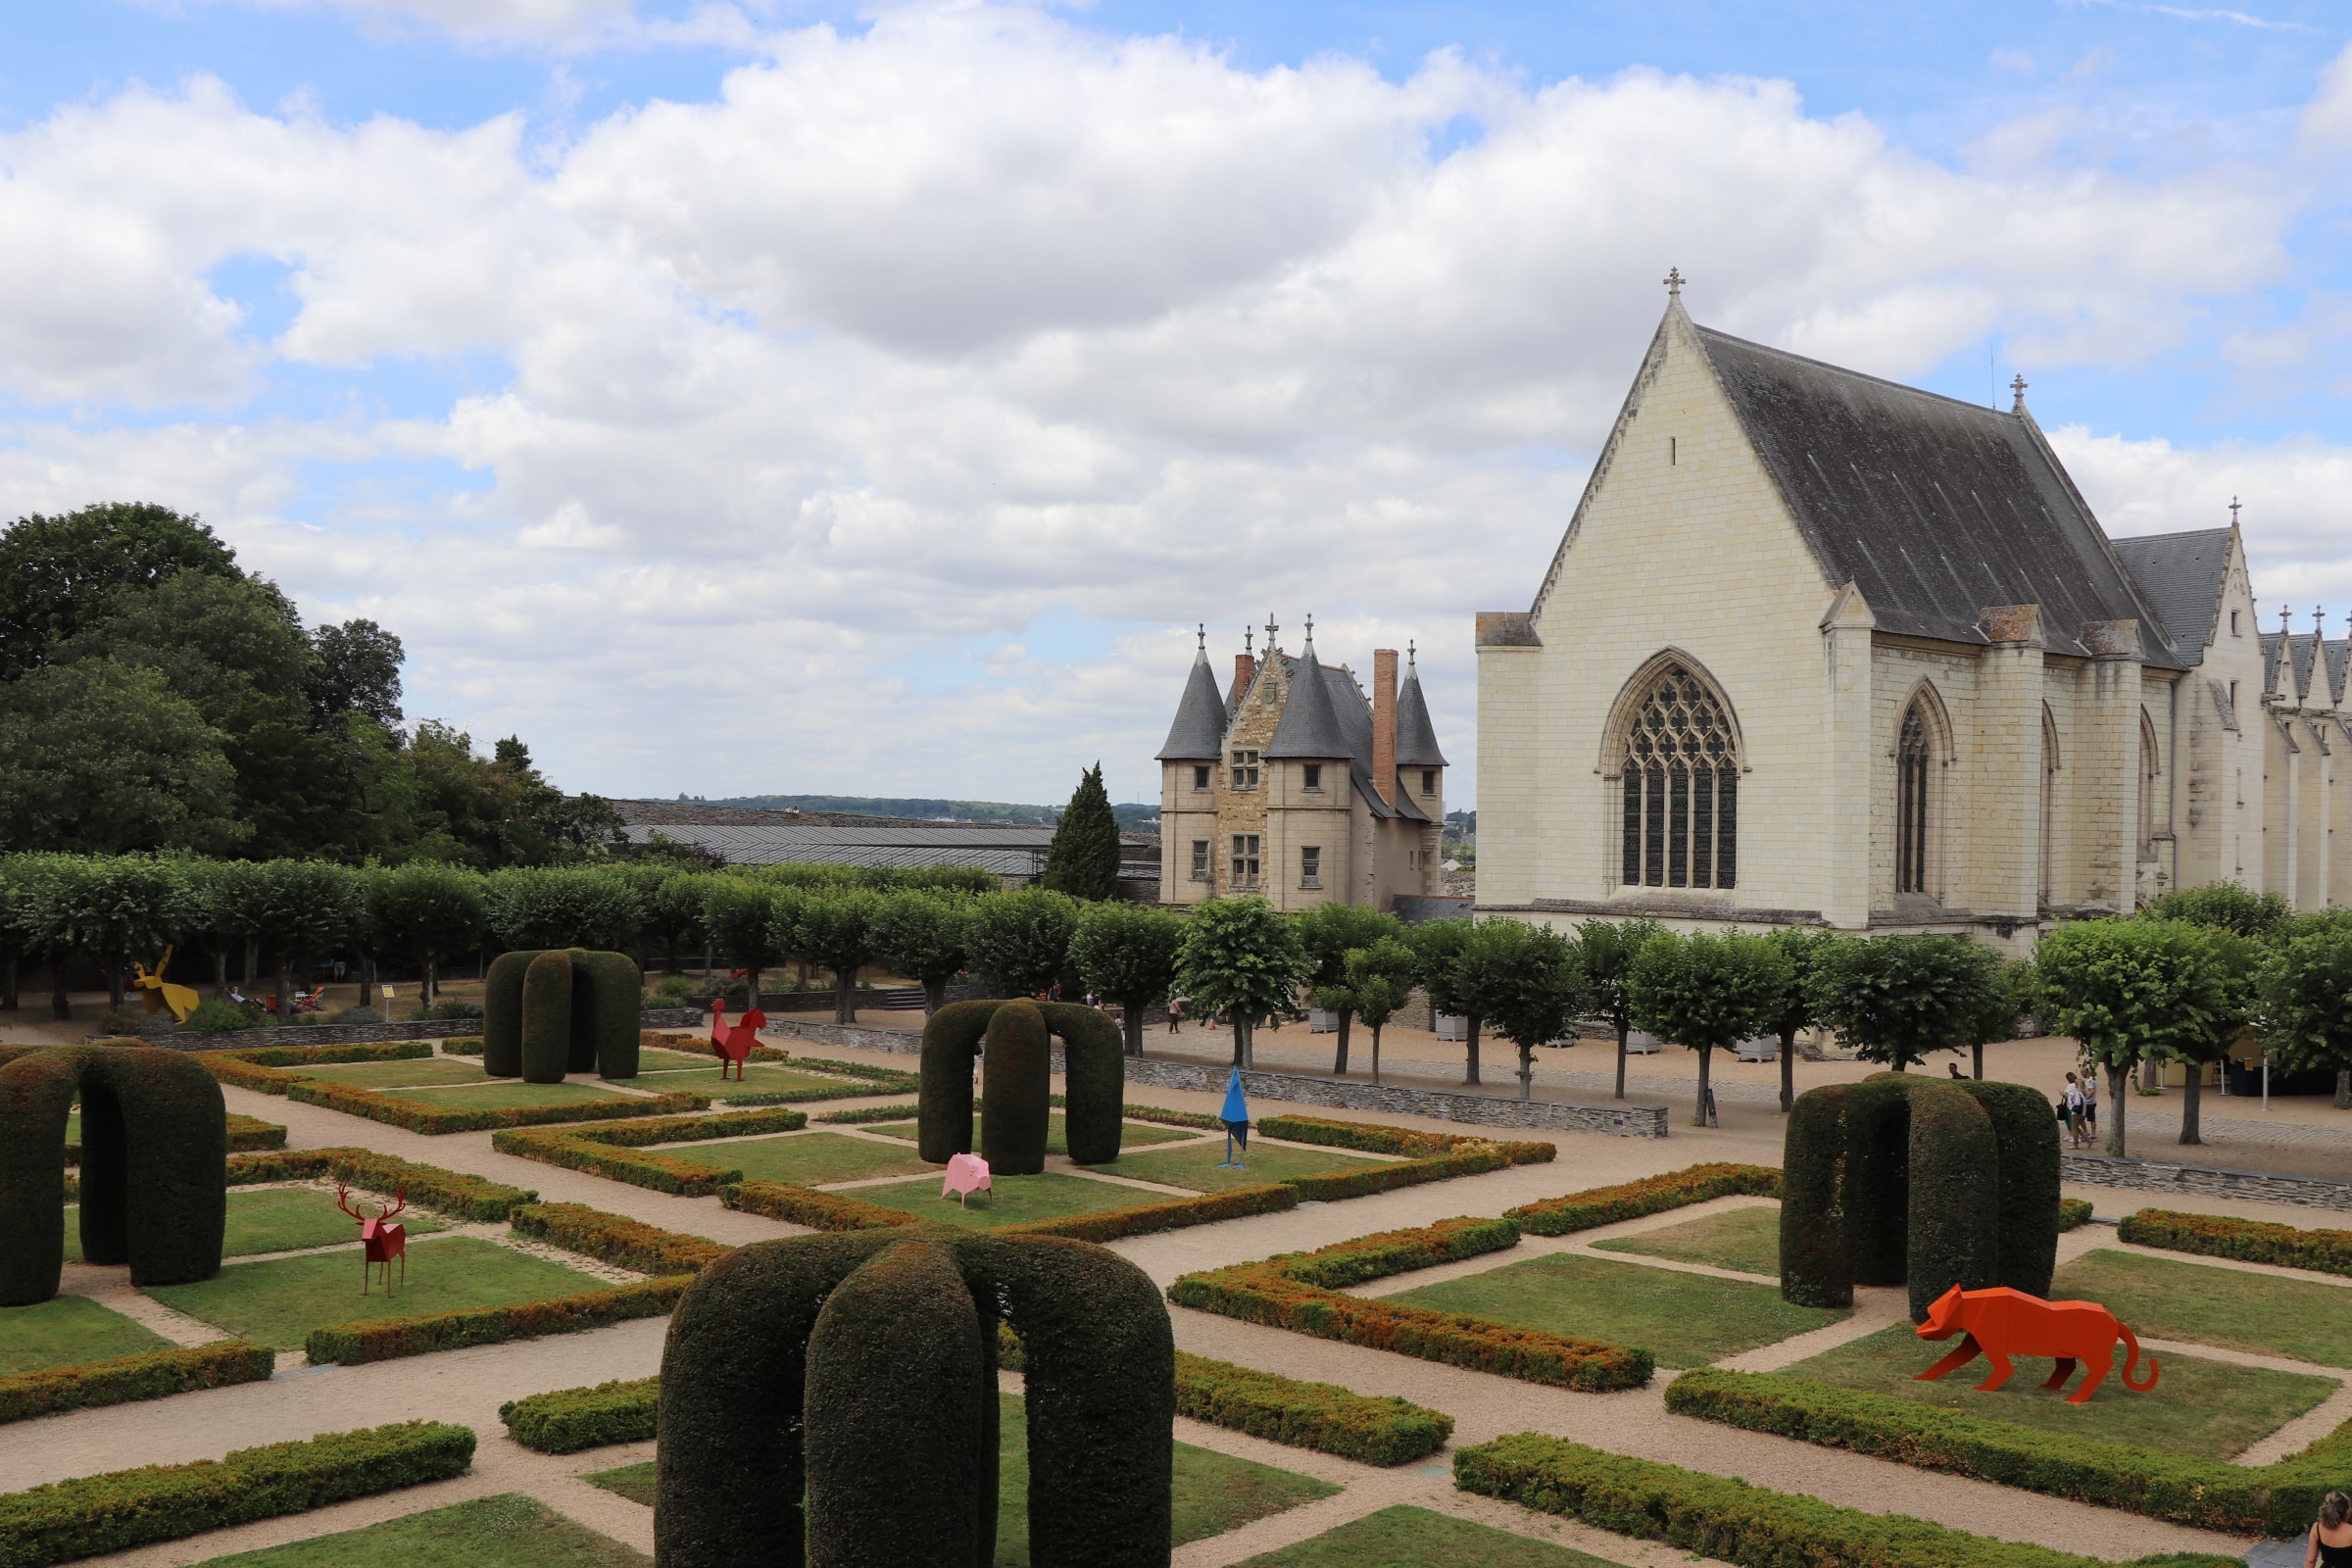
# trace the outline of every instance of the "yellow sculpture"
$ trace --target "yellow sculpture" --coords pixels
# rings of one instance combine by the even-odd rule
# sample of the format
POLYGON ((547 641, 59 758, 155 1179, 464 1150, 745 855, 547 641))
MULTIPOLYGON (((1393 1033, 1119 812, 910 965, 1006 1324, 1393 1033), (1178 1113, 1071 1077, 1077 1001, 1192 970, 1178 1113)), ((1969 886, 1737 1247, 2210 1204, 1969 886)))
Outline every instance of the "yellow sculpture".
POLYGON ((149 1013, 171 1012, 175 1023, 183 1023, 190 1012, 199 1003, 199 993, 194 989, 166 982, 164 977, 173 950, 168 945, 152 975, 141 965, 135 965, 134 984, 145 992, 144 1010, 149 1013))

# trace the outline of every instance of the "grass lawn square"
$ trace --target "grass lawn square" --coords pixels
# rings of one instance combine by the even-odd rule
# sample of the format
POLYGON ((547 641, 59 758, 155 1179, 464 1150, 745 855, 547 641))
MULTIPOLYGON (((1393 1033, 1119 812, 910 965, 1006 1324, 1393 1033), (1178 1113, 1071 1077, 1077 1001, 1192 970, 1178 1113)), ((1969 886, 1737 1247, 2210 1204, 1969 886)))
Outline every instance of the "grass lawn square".
POLYGON ((833 1133, 817 1132, 726 1143, 661 1146, 681 1157, 742 1168, 747 1178, 808 1185, 921 1173, 931 1169, 908 1150, 833 1133))
POLYGON ((1573 1549, 1400 1503, 1388 1507, 1301 1543, 1246 1560, 1239 1568, 1430 1568, 1441 1563, 1447 1568, 1616 1568, 1606 1561, 1573 1549))
POLYGON ((1123 1154, 1115 1167, 1117 1174, 1205 1193, 1235 1187, 1276 1183, 1293 1177, 1357 1168, 1379 1162, 1329 1150, 1281 1147, 1255 1142, 1243 1156, 1244 1169, 1218 1169, 1226 1155, 1226 1140, 1221 1136, 1205 1142, 1130 1156, 1123 1154))
MULTIPOLYGON (((792 1091, 835 1091, 856 1085, 858 1081, 844 1077, 829 1077, 778 1065, 747 1064, 740 1084, 730 1072, 722 1081, 718 1065, 702 1065, 689 1070, 653 1070, 641 1061, 641 1077, 626 1081, 641 1089, 662 1093, 692 1092, 717 1097, 729 1094, 778 1093, 792 1091)), ((888 1091, 878 1088, 873 1092, 881 1094, 888 1091)))
POLYGON ((173 1344, 139 1324, 82 1296, 63 1295, 32 1305, 0 1307, 0 1378, 25 1373, 173 1348, 173 1344))
MULTIPOLYGON (((231 1191, 228 1195, 223 1255, 232 1257, 347 1244, 358 1245, 359 1224, 339 1209, 332 1196, 314 1189, 271 1189, 259 1191, 231 1191)), ((69 1260, 80 1261, 77 1204, 67 1209, 66 1254, 69 1260)), ((445 1230, 446 1224, 413 1211, 400 1218, 411 1236, 445 1230)), ((365 1206, 370 1213, 388 1201, 371 1194, 355 1195, 355 1206, 365 1206)))
POLYGON ((2335 1367, 2352 1367, 2352 1287, 2212 1267, 2199 1263, 2098 1250, 2059 1269, 2052 1284, 2052 1298, 2101 1301, 2141 1338, 2168 1338, 2296 1358, 2335 1367))
POLYGON ((1642 1254, 1779 1278, 1780 1208, 1776 1206, 1744 1207, 1706 1216, 1646 1233, 1592 1243, 1595 1250, 1642 1254))
POLYGON ((64 1140, 70 1145, 77 1145, 80 1141, 80 1116, 77 1109, 69 1113, 64 1140))
POLYGON ((1467 1314, 1515 1326, 1650 1350, 1661 1367, 1690 1368, 1839 1321, 1845 1312, 1793 1305, 1782 1300, 1777 1288, 1557 1252, 1381 1298, 1407 1305, 1467 1314))
POLYGON ((648 1568, 652 1559, 556 1513, 530 1498, 512 1493, 412 1514, 368 1527, 260 1550, 210 1559, 202 1568, 648 1568))
POLYGON ((298 1070, 302 1077, 361 1088, 378 1089, 484 1083, 485 1077, 479 1057, 441 1056, 425 1058, 400 1059, 307 1066, 298 1070))
POLYGON ((856 1189, 847 1195, 858 1200, 916 1214, 924 1218, 982 1230, 1035 1220, 1181 1200, 1173 1196, 1052 1171, 1038 1174, 995 1177, 991 1195, 975 1195, 968 1204, 959 1204, 955 1197, 941 1198, 938 1174, 910 1183, 856 1189))
POLYGON ((446 1089, 423 1088, 386 1092, 388 1097, 440 1106, 479 1108, 512 1108, 579 1103, 621 1097, 595 1083, 569 1081, 553 1084, 532 1084, 514 1080, 497 1080, 446 1089))
POLYGON ((644 1048, 640 1050, 639 1064, 641 1073, 671 1070, 694 1070, 712 1066, 716 1060, 710 1054, 676 1051, 656 1048, 644 1048))
MULTIPOLYGON (((1173 1142, 1199 1136, 1190 1130, 1129 1121, 1123 1123, 1121 1136, 1122 1159, 1126 1150, 1152 1145, 1173 1142)), ((1065 1112, 1054 1111, 1050 1114, 1047 1151, 1051 1154, 1067 1155, 1065 1112)), ((871 1124, 864 1131, 913 1142, 917 1139, 917 1122, 910 1119, 906 1121, 871 1124)), ((981 1119, 975 1114, 972 1124, 972 1147, 976 1152, 981 1146, 981 1119)))
POLYGON ((368 1296, 362 1296, 360 1253, 346 1250, 226 1266, 213 1280, 151 1289, 146 1293, 173 1309, 236 1335, 284 1349, 300 1348, 312 1329, 377 1318, 412 1317, 564 1297, 606 1288, 607 1281, 477 1238, 458 1237, 410 1247, 405 1284, 387 1298, 379 1282, 368 1296))
POLYGON ((2335 1380, 2164 1354, 2157 1387, 2145 1393, 2128 1392, 2122 1384, 2123 1349, 2119 1345, 2115 1366, 2089 1403, 2077 1407, 2064 1398, 2081 1386, 2082 1370, 2059 1391, 2038 1388, 2053 1365, 2047 1358, 2018 1357, 2008 1385, 1990 1394, 1974 1391, 1990 1369, 1982 1358, 1932 1383, 1913 1380, 1952 1346, 1919 1340, 1909 1325, 1897 1325, 1784 1369, 1787 1375, 1896 1396, 2044 1431, 2092 1437, 2186 1456, 2228 1458, 2321 1401, 2336 1388, 2335 1380))

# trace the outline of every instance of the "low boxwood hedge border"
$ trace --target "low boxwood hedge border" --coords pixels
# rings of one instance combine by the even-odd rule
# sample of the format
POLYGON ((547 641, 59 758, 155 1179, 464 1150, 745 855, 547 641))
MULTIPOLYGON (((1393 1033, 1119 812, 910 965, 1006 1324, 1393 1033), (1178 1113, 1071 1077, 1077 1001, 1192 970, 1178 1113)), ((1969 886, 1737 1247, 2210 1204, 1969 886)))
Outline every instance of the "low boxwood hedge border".
POLYGON ((742 1170, 716 1161, 646 1148, 656 1144, 709 1140, 800 1130, 808 1123, 805 1111, 774 1108, 710 1115, 652 1118, 593 1127, 569 1126, 552 1130, 503 1130, 494 1135, 493 1146, 499 1152, 679 1196, 706 1197, 742 1178, 742 1170))
POLYGON ((1731 1196, 1781 1197, 1781 1172, 1775 1168, 1734 1163, 1710 1162, 1623 1184, 1588 1190, 1507 1209, 1505 1213, 1529 1233, 1554 1237, 1731 1196))
POLYGON ((372 1192, 391 1194, 404 1189, 418 1205, 461 1219, 491 1222, 507 1220, 516 1208, 535 1201, 538 1194, 467 1173, 454 1171, 358 1148, 322 1149, 229 1156, 226 1181, 231 1186, 326 1178, 362 1186, 372 1192))
POLYGON ((912 1119, 917 1107, 906 1102, 841 1109, 817 1114, 813 1119, 817 1124, 850 1125, 883 1123, 912 1119))
POLYGON ((2339 1275, 2352 1275, 2352 1231, 2321 1228, 2307 1229, 2270 1222, 2144 1207, 2126 1217, 2118 1225, 2118 1240, 2132 1245, 2339 1275))
POLYGON ((921 1085, 918 1075, 893 1068, 816 1057, 792 1057, 777 1050, 772 1057, 763 1057, 755 1050, 754 1059, 787 1061, 792 1065, 852 1080, 835 1087, 730 1092, 723 1085, 716 1096, 733 1106, 818 1102, 832 1100, 916 1093, 921 1085))
POLYGON ((2089 1200, 2071 1199, 2060 1199, 2058 1228, 2061 1234, 2089 1223, 2093 1216, 2094 1206, 2089 1200))
POLYGON ((479 1036, 440 1041, 440 1050, 442 1054, 465 1056, 481 1056, 485 1050, 484 1040, 479 1036))
POLYGON ((923 1223, 915 1214, 864 1201, 845 1193, 836 1193, 769 1180, 729 1182, 718 1193, 723 1206, 803 1225, 821 1231, 850 1231, 900 1227, 923 1223))
MULTIPOLYGON (((225 1117, 227 1150, 232 1152, 282 1149, 285 1145, 287 1128, 234 1112, 226 1112, 225 1117)), ((78 1142, 69 1142, 64 1147, 64 1163, 69 1166, 79 1166, 82 1148, 78 1142)))
POLYGON ((660 1277, 696 1273, 733 1249, 700 1236, 674 1232, 581 1204, 558 1202, 525 1204, 514 1211, 510 1221, 515 1234, 624 1268, 660 1277))
POLYGON ((1702 1367, 1683 1373, 1666 1389, 1665 1406, 1674 1413, 2054 1495, 2220 1531, 2284 1536, 2307 1526, 2326 1492, 2352 1473, 2352 1422, 2302 1451, 2266 1467, 2250 1467, 2026 1428, 1883 1395, 1838 1388, 1782 1374, 1746 1374, 1702 1367))
MULTIPOLYGON (((1680 1550, 1750 1568, 2117 1568, 2098 1559, 1957 1531, 1903 1515, 1870 1513, 1649 1460, 1619 1455, 1541 1434, 1520 1433, 1458 1450, 1452 1459, 1456 1485, 1463 1491, 1503 1499, 1636 1539, 1661 1541, 1680 1550)), ((2240 1559, 2221 1555, 2169 1554, 2137 1561, 2148 1568, 2235 1568, 2240 1559)))
POLYGON ((710 1107, 710 1098, 699 1094, 673 1093, 643 1099, 632 1096, 561 1104, 494 1108, 436 1105, 334 1083, 306 1079, 293 1081, 284 1092, 290 1100, 337 1110, 421 1134, 433 1135, 552 1124, 664 1116, 710 1107))
POLYGON ((302 1078, 296 1067, 377 1060, 418 1059, 435 1054, 431 1041, 404 1041, 300 1047, 259 1047, 197 1053, 198 1059, 220 1081, 267 1094, 283 1095, 302 1078))
POLYGON ((1380 1233, 1304 1253, 1296 1253, 1182 1276, 1167 1289, 1168 1298, 1180 1305, 1332 1340, 1578 1391, 1597 1392, 1644 1386, 1655 1368, 1650 1351, 1508 1326, 1467 1314, 1440 1312, 1344 1294, 1366 1281, 1506 1249, 1518 1243, 1521 1228, 1509 1218, 1460 1217, 1418 1229, 1380 1233))
POLYGON ((1058 1236, 1097 1243, 1294 1208, 1300 1200, 1295 1184, 1266 1184, 1232 1188, 1197 1197, 1038 1220, 1001 1228, 994 1233, 1058 1236))
POLYGON ((441 1314, 362 1321, 313 1330, 304 1342, 310 1363, 356 1365, 473 1346, 587 1330, 636 1318, 667 1315, 694 1278, 690 1275, 679 1275, 534 1301, 441 1314))
POLYGON ((329 1504, 463 1475, 469 1469, 477 1440, 466 1426, 417 1421, 233 1451, 222 1459, 110 1472, 0 1495, 0 1568, 39 1568, 244 1523, 317 1509, 329 1504))
POLYGON ((650 1440, 656 1436, 660 1378, 648 1378, 548 1392, 506 1402, 498 1410, 512 1440, 523 1447, 550 1454, 568 1454, 595 1447, 650 1440))
POLYGON ((195 1348, 171 1349, 35 1371, 0 1379, 0 1424, 74 1410, 118 1404, 269 1379, 274 1368, 274 1349, 237 1340, 226 1340, 195 1348))
MULTIPOLYGON (((1256 1131, 1264 1137, 1420 1159, 1444 1155, 1478 1145, 1492 1145, 1519 1152, 1511 1163, 1549 1162, 1556 1154, 1555 1145, 1506 1142, 1478 1135, 1433 1132, 1398 1126, 1284 1113, 1258 1122, 1256 1131)), ((1222 1126, 1209 1117, 1210 1126, 1222 1126)))

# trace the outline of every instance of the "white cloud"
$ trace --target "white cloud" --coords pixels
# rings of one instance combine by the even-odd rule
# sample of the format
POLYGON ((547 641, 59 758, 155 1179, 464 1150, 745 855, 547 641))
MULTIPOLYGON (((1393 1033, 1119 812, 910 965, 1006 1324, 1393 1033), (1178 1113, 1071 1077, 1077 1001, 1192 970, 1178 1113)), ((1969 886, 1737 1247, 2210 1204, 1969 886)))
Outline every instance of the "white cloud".
MULTIPOLYGON (((409 640, 413 710, 527 737, 568 784, 613 790, 917 789, 1058 799, 1072 767, 1101 756, 1134 788, 1183 676, 1195 619, 1236 644, 1242 623, 1315 611, 1327 655, 1415 638, 1465 799, 1473 745, 1468 613, 1528 599, 1656 318, 1668 264, 1691 273, 1690 307, 1713 325, 1894 376, 1915 375, 1996 329, 2028 364, 2129 367, 2175 344, 2208 306, 2279 281, 2308 199, 2285 172, 2209 167, 2119 174, 2022 134, 1963 171, 1910 154, 1859 116, 1812 117, 1786 83, 1628 74, 1538 88, 1442 54, 1399 82, 1345 59, 1254 73, 1194 42, 1105 37, 1042 10, 966 4, 886 9, 856 36, 817 26, 771 33, 715 101, 615 113, 551 155, 529 148, 515 115, 458 131, 255 112, 210 79, 67 109, 0 142, 0 222, 57 237, 0 255, 0 395, 45 410, 95 404, 195 409, 157 429, 48 416, 0 429, 0 515, 134 493, 200 509, 319 614, 372 613, 409 640), (431 417, 238 418, 265 366, 416 367, 461 357, 513 371, 431 417), (298 312, 267 346, 203 279, 239 255, 282 263, 298 312), (1105 625, 1099 655, 1042 653, 1029 628, 1051 611, 1105 625), (372 463, 432 474, 421 493, 364 477, 372 463)), ((2069 435, 2123 518, 2276 454, 2163 452, 2069 435)), ((506 28, 607 25, 623 7, 549 3, 466 11, 506 28)))

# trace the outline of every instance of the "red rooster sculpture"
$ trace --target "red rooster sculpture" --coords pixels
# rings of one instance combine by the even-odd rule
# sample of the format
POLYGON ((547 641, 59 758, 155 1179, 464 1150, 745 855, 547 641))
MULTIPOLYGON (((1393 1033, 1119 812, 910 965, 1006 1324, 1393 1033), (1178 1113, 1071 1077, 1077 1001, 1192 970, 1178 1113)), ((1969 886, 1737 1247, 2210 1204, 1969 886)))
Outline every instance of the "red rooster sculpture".
POLYGON ((733 1025, 727 1023, 724 998, 714 998, 712 1002, 713 1016, 711 1038, 714 1054, 721 1058, 721 1078, 726 1081, 729 1065, 733 1067, 735 1081, 742 1081, 744 1064, 757 1042, 757 1033, 767 1021, 763 1012, 755 1006, 733 1025))
POLYGON ((362 1225, 361 1238, 365 1248, 363 1295, 368 1295, 375 1264, 383 1263, 387 1294, 392 1294, 392 1260, 397 1257, 401 1263, 401 1280, 405 1285, 405 1226, 391 1222, 392 1216, 406 1209, 405 1185, 397 1192, 395 1203, 370 1216, 350 1204, 347 1188, 338 1183, 338 1207, 362 1225))

